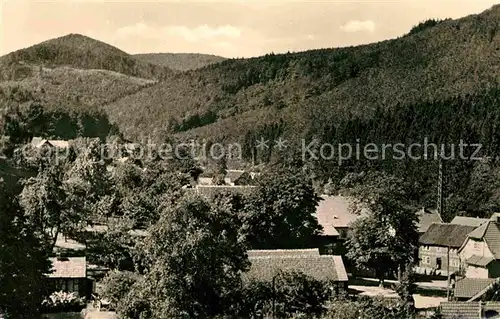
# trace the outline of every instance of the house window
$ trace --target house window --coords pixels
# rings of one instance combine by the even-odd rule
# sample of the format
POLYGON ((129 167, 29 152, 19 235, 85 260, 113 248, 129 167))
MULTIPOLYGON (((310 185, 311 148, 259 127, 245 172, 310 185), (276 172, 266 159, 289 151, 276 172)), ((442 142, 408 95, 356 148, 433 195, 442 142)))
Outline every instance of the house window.
POLYGON ((422 259, 422 263, 425 264, 430 264, 430 257, 428 256, 424 256, 422 259))
POLYGON ((473 244, 473 248, 475 249, 479 249, 479 243, 476 241, 474 241, 473 244))

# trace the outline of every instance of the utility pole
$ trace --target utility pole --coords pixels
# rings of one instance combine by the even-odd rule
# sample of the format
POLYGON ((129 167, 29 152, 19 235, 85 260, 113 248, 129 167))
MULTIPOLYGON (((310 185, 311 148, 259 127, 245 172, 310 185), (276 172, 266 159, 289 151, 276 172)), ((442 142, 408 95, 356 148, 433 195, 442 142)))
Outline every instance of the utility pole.
POLYGON ((450 246, 448 246, 447 249, 447 301, 451 300, 450 299, 450 246))
POLYGON ((275 274, 272 278, 272 310, 272 318, 275 319, 275 299, 276 295, 275 288, 275 280, 276 276, 275 274))
POLYGON ((438 185, 437 200, 437 209, 440 216, 442 217, 443 209, 443 162, 441 158, 439 160, 438 185))

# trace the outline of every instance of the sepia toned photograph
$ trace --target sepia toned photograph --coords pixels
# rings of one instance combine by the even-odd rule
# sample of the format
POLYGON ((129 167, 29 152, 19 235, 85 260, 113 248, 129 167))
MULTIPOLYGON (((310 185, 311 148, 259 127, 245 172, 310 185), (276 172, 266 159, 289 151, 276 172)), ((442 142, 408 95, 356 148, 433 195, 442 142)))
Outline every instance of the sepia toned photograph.
POLYGON ((500 2, 487 0, 41 0, 0 0, 0 319, 495 319, 500 319, 500 2))

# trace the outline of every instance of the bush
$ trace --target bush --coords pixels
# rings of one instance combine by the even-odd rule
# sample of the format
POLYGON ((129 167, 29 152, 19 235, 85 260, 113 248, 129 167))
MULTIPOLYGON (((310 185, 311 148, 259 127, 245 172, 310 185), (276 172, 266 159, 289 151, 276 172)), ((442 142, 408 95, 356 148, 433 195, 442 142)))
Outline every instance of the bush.
POLYGON ((79 298, 76 294, 60 291, 52 293, 49 297, 42 301, 42 308, 44 312, 73 312, 82 310, 85 306, 85 298, 79 298))
POLYGON ((329 288, 325 283, 316 280, 301 273, 295 272, 282 272, 275 277, 274 290, 271 282, 261 282, 253 281, 246 284, 239 299, 238 316, 243 317, 265 315, 270 315, 273 311, 273 299, 274 303, 275 318, 298 318, 322 315, 326 310, 326 304, 331 295, 329 288))
POLYGON ((104 278, 102 282, 102 287, 99 292, 102 297, 108 300, 115 309, 120 306, 120 303, 130 291, 132 286, 140 279, 140 276, 134 273, 126 271, 121 272, 117 271, 113 271, 104 278))

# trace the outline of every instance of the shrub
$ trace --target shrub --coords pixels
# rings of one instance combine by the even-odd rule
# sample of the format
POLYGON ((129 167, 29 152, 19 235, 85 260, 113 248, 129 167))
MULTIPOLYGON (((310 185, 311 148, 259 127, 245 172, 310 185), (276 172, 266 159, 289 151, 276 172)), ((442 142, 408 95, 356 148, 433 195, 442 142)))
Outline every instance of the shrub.
POLYGON ((79 311, 85 307, 85 298, 79 298, 75 293, 71 293, 60 291, 52 293, 49 297, 42 301, 42 309, 46 312, 64 312, 79 311))
POLYGON ((327 285, 301 273, 295 272, 282 272, 275 277, 274 290, 272 283, 253 281, 246 284, 241 294, 238 311, 238 315, 242 317, 265 315, 270 315, 273 311, 273 299, 274 301, 274 307, 275 317, 282 318, 317 316, 323 314, 326 310, 326 304, 330 297, 330 291, 327 285))

